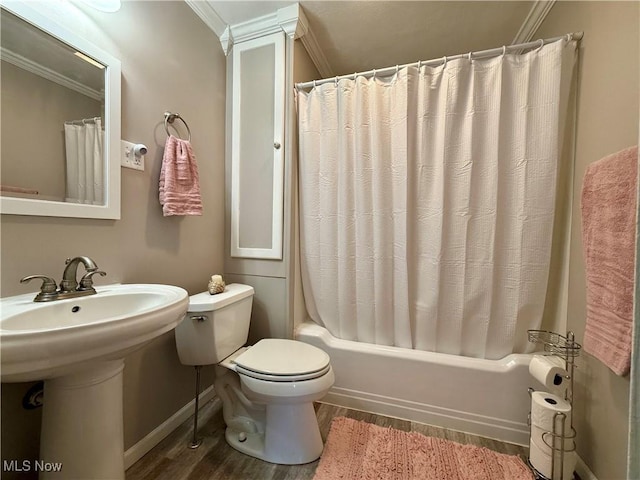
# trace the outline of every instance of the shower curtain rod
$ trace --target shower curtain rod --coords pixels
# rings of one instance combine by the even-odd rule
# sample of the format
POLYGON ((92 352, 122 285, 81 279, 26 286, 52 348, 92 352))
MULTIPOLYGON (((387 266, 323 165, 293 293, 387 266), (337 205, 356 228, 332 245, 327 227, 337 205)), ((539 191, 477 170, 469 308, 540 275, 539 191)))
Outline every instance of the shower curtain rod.
POLYGON ((409 67, 434 66, 442 63, 446 65, 447 61, 463 58, 473 59, 484 58, 495 56, 516 50, 524 50, 537 47, 563 39, 580 41, 583 36, 583 32, 575 32, 560 36, 518 44, 480 51, 442 57, 435 59, 390 67, 355 73, 295 84, 295 88, 298 90, 310 88, 327 83, 334 82, 344 79, 354 79, 359 76, 367 77, 382 76, 386 76, 397 72, 400 68, 409 67))
POLYGON ((63 123, 70 125, 84 125, 91 122, 96 123, 98 119, 101 119, 101 117, 90 117, 92 118, 88 118, 79 120, 74 120, 66 121, 63 123))

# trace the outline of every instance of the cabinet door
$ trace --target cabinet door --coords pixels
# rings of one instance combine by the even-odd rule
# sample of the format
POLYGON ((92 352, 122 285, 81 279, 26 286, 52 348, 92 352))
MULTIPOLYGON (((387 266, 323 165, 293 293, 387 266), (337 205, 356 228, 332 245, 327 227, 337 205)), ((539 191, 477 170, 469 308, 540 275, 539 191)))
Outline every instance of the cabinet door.
POLYGON ((232 55, 232 119, 231 146, 232 177, 231 206, 231 257, 282 259, 283 220, 284 138, 285 33, 280 32, 234 45, 232 55))

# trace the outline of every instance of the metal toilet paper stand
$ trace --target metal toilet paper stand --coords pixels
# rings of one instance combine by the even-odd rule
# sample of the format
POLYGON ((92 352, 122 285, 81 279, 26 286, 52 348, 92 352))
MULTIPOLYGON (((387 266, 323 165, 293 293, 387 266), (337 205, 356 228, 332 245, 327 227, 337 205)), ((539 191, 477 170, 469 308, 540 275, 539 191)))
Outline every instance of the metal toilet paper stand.
MULTIPOLYGON (((551 479, 546 477, 536 470, 529 460, 528 464, 533 472, 536 479, 549 480, 563 480, 565 454, 576 450, 575 440, 576 431, 573 425, 573 415, 571 415, 570 423, 567 430, 566 420, 567 414, 560 412, 554 414, 552 431, 543 432, 542 440, 551 450, 551 479), (571 440, 571 447, 566 449, 565 440, 571 440), (559 457, 559 465, 556 469, 556 457, 559 457)), ((544 330, 528 330, 528 340, 533 343, 542 344, 545 352, 563 358, 569 377, 569 384, 565 391, 565 399, 571 407, 573 413, 573 391, 575 360, 580 354, 581 345, 575 341, 573 332, 568 331, 565 337, 557 333, 544 330)), ((531 412, 529 412, 528 421, 531 436, 531 412)), ((534 390, 533 388, 528 388, 530 398, 534 390)))

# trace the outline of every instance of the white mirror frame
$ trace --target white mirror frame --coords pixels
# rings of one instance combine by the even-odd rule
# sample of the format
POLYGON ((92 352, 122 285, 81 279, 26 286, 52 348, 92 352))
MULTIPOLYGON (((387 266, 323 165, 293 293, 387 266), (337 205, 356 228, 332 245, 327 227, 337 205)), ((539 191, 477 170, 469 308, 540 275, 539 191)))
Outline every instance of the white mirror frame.
POLYGON ((121 64, 119 60, 78 35, 68 30, 25 2, 2 1, 3 8, 63 42, 99 61, 105 66, 105 189, 105 205, 92 205, 11 197, 0 197, 0 213, 5 214, 106 219, 120 219, 120 168, 119 147, 121 135, 121 64))

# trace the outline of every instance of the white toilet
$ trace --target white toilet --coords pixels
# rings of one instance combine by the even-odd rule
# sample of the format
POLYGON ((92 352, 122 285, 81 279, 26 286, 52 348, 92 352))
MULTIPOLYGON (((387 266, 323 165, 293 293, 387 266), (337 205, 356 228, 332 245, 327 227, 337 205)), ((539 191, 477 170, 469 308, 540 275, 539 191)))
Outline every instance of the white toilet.
POLYGON ((287 339, 264 339, 249 347, 242 347, 247 342, 254 289, 250 286, 229 283, 223 293, 212 295, 206 292, 191 296, 187 315, 175 330, 177 349, 181 363, 196 366, 216 364, 215 392, 222 399, 224 420, 227 426, 225 434, 227 442, 238 451, 269 462, 279 464, 300 464, 312 462, 321 456, 323 445, 312 401, 320 400, 334 383, 334 376, 329 357, 324 351, 305 343, 287 339))

